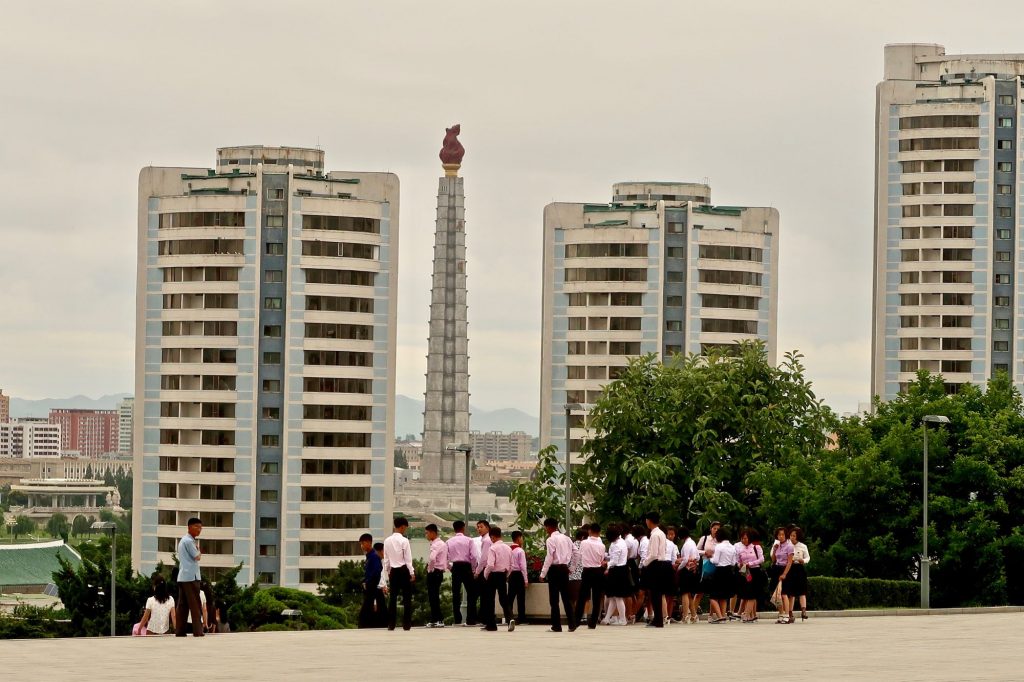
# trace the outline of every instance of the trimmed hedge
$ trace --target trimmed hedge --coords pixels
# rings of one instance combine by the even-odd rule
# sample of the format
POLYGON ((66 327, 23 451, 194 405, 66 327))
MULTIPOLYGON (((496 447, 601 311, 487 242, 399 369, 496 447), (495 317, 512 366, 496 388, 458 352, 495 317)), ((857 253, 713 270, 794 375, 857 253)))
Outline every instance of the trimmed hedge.
POLYGON ((842 578, 819 576, 808 577, 808 607, 815 610, 838 610, 876 608, 899 608, 916 607, 920 605, 920 583, 913 581, 902 581, 860 578, 842 578))

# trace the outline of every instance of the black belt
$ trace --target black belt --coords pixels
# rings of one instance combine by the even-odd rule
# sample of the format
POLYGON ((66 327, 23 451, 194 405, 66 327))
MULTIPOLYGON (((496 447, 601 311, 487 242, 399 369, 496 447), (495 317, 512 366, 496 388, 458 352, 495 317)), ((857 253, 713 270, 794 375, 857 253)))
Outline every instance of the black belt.
POLYGON ((453 567, 459 565, 471 565, 471 562, 467 561, 452 561, 453 567))

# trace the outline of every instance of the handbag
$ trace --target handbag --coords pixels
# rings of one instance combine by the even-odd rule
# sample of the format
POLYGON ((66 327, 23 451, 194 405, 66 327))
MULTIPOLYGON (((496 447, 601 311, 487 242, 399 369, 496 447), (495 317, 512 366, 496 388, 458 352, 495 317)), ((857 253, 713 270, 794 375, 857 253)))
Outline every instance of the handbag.
POLYGON ((776 587, 770 599, 771 603, 777 607, 782 607, 782 582, 780 581, 776 587))
POLYGON ((132 629, 131 636, 148 636, 148 631, 146 627, 142 625, 141 621, 134 624, 132 629))

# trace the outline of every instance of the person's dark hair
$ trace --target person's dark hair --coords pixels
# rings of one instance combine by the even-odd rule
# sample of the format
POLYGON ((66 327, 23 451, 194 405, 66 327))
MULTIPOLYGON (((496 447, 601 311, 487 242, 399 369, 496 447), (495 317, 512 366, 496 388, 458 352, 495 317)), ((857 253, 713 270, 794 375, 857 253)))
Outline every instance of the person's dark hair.
POLYGON ((498 538, 502 537, 502 531, 500 527, 496 526, 490 526, 488 535, 492 538, 498 538))
POLYGON ((783 526, 778 526, 780 527, 776 527, 773 533, 773 539, 777 539, 778 534, 781 532, 788 538, 787 528, 783 526))
POLYGON ((430 524, 429 524, 425 527, 425 531, 431 531, 429 532, 439 533, 438 528, 436 524, 432 523, 430 524))
POLYGON ((647 530, 644 526, 640 525, 633 525, 631 532, 635 539, 639 540, 640 539, 647 536, 647 530))
POLYGON ((613 542, 617 541, 620 537, 620 533, 618 525, 613 524, 607 528, 606 533, 606 537, 609 542, 613 542))
POLYGON ((787 524, 784 528, 786 539, 788 539, 793 529, 794 530, 797 526, 794 524, 787 524))
POLYGON ((553 518, 549 517, 544 520, 543 525, 545 528, 558 530, 558 522, 553 518))
POLYGON ((656 525, 660 523, 660 514, 657 512, 650 512, 645 516, 645 520, 652 522, 656 525))
POLYGON ((749 527, 744 530, 748 538, 751 543, 755 543, 760 541, 760 536, 756 529, 749 527))
POLYGON ((790 533, 794 532, 797 534, 797 538, 798 542, 803 542, 805 537, 803 529, 798 526, 793 526, 790 531, 790 533))
POLYGON ((456 532, 460 532, 464 531, 466 525, 464 520, 456 520, 453 524, 453 530, 456 532))
POLYGON ((396 517, 394 520, 394 528, 397 529, 410 526, 408 520, 404 517, 396 517))
POLYGON ((586 527, 582 527, 577 529, 575 533, 575 540, 581 541, 589 535, 589 531, 586 527))
POLYGON ((476 525, 478 525, 483 524, 488 530, 491 526, 489 522, 484 519, 480 519, 476 521, 476 525))
POLYGON ((718 542, 723 542, 730 541, 732 536, 729 528, 725 526, 721 526, 718 531, 716 538, 718 542))
POLYGON ((360 536, 359 541, 362 542, 369 542, 372 544, 373 540, 372 535, 368 533, 364 533, 360 536))
POLYGON ((523 537, 523 533, 521 531, 517 530, 512 532, 511 537, 512 541, 514 542, 518 540, 523 537))
POLYGON ((690 537, 690 533, 689 529, 685 526, 681 526, 677 532, 677 537, 684 540, 690 537))
POLYGON ((594 534, 599 535, 602 530, 600 524, 596 523, 589 524, 589 531, 594 534))
POLYGON ((373 549, 376 551, 381 551, 385 548, 382 542, 378 542, 373 545, 373 549))
POLYGON ((666 534, 671 531, 672 532, 676 532, 677 528, 673 525, 667 525, 663 530, 667 533, 666 534))
POLYGON ((155 599, 161 604, 165 603, 170 596, 169 589, 163 576, 158 573, 153 576, 152 581, 152 585, 155 599))
POLYGON ((200 518, 196 517, 190 517, 187 522, 187 526, 198 525, 202 525, 202 522, 200 518))

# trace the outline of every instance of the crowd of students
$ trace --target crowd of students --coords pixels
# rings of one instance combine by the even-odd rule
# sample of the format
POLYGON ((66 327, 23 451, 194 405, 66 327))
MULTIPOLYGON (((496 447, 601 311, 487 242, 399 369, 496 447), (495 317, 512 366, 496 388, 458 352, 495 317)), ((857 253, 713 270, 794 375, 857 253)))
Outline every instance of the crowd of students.
MULTIPOLYGON (((545 519, 546 551, 539 578, 548 585, 551 631, 561 632, 563 610, 571 632, 584 623, 590 628, 646 622, 649 627, 663 627, 667 623, 700 623, 700 605, 705 594, 709 599, 708 623, 757 622, 759 609, 768 596, 778 608, 777 624, 795 623, 794 609, 799 605, 801 620, 806 620, 807 568, 810 558, 800 527, 777 527, 772 547, 766 552, 755 529, 743 529, 736 537, 718 521, 712 524, 707 534, 696 539, 686 530, 662 525, 658 513, 650 513, 642 525, 612 524, 603 530, 597 523, 582 527, 572 539, 561 532, 555 519, 545 519)), ((446 571, 451 574, 454 625, 463 625, 462 592, 467 592, 466 626, 479 625, 490 632, 499 629, 495 603, 503 610, 502 622, 509 631, 526 620, 525 597, 529 579, 522 533, 515 530, 507 544, 502 530, 483 520, 476 522, 477 537, 468 537, 464 520, 453 523, 454 534, 445 542, 434 523, 425 527, 430 547, 427 565, 429 628, 445 627, 445 618, 441 611, 440 592, 446 571)), ((411 629, 411 592, 415 576, 410 543, 405 537, 409 521, 396 517, 394 533, 385 540, 380 551, 375 550, 369 534, 360 539, 367 554, 365 592, 360 627, 380 626, 386 600, 386 624, 390 630, 396 628, 397 604, 401 596, 404 613, 402 628, 411 629)))

